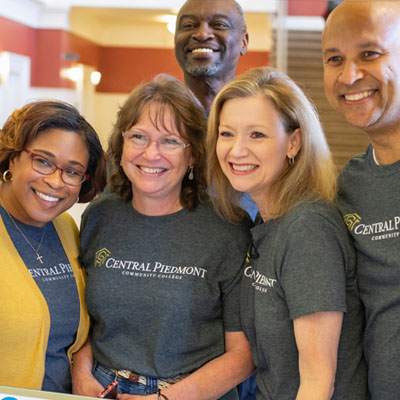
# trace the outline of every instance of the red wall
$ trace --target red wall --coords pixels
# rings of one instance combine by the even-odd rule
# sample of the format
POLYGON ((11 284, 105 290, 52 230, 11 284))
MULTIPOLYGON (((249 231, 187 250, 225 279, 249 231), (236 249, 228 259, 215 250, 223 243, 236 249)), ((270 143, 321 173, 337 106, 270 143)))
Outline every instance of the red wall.
POLYGON ((110 47, 101 47, 100 64, 100 70, 102 74, 102 79, 96 90, 100 92, 113 92, 128 93, 141 82, 148 80, 155 75, 162 72, 167 73, 182 79, 180 68, 176 62, 173 50, 168 49, 140 48, 110 47))
POLYGON ((6 51, 30 57, 32 70, 34 69, 36 58, 36 44, 35 29, 31 28, 19 23, 7 19, 0 16, 0 51, 6 51))
POLYGON ((288 15, 295 16, 323 16, 327 8, 327 0, 288 0, 288 15))
POLYGON ((31 60, 34 56, 35 52, 35 29, 26 26, 9 20, 0 16, 0 51, 7 51, 31 57, 31 60))
POLYGON ((97 69, 99 64, 100 52, 100 48, 91 42, 71 33, 61 30, 39 29, 35 31, 36 39, 36 61, 32 68, 32 86, 43 87, 62 87, 71 88, 75 86, 71 81, 61 78, 60 74, 60 70, 71 66, 77 62, 92 66, 97 69), (64 58, 65 53, 79 54, 79 60, 75 61, 64 58))
POLYGON ((58 30, 44 30, 38 29, 36 33, 37 52, 36 53, 36 62, 32 66, 32 86, 43 87, 73 87, 71 83, 63 80, 60 76, 60 69, 62 68, 63 64, 61 57, 62 49, 62 31, 58 30))
MULTIPOLYGON (((171 49, 102 47, 101 50, 99 69, 103 75, 100 83, 96 90, 100 92, 113 92, 128 93, 137 85, 152 78, 157 74, 162 73, 168 73, 183 81, 183 74, 175 58, 174 51, 171 49)), ((251 67, 269 65, 269 52, 261 52, 249 51, 245 56, 241 57, 238 66, 237 73, 241 73, 251 67)))
POLYGON ((248 51, 244 57, 240 57, 237 69, 237 74, 243 73, 250 68, 264 66, 268 66, 270 63, 270 53, 265 51, 248 51))
MULTIPOLYGON (((183 75, 177 63, 172 49, 109 47, 99 46, 74 34, 62 30, 42 29, 33 29, 7 19, 0 17, 0 51, 8 51, 28 56, 31 58, 32 71, 31 76, 31 85, 35 87, 74 88, 74 83, 60 77, 60 70, 77 62, 92 66, 102 73, 102 80, 95 90, 99 92, 114 93, 128 93, 137 85, 159 73, 167 73, 183 80, 183 75), (80 55, 77 61, 67 60, 62 56, 67 53, 80 55)), ((269 64, 269 52, 263 52, 249 51, 245 56, 241 57, 238 66, 237 73, 243 72, 249 68, 269 64)))

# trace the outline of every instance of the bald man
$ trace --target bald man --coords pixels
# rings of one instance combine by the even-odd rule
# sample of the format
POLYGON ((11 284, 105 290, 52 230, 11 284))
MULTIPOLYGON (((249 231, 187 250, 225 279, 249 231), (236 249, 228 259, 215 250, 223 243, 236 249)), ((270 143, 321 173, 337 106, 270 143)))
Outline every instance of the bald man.
POLYGON ((248 45, 248 33, 242 9, 235 0, 187 0, 178 12, 175 35, 175 52, 176 58, 184 74, 184 82, 193 92, 203 105, 208 112, 215 96, 223 86, 234 78, 239 58, 246 53, 248 45))
POLYGON ((400 1, 345 1, 332 12, 327 21, 322 40, 324 68, 324 79, 326 96, 332 107, 351 124, 361 129, 368 135, 370 142, 365 154, 354 157, 344 168, 339 179, 338 205, 348 229, 354 240, 357 252, 357 271, 360 294, 366 308, 366 324, 364 347, 369 369, 368 378, 371 398, 378 400, 400 399, 400 1))

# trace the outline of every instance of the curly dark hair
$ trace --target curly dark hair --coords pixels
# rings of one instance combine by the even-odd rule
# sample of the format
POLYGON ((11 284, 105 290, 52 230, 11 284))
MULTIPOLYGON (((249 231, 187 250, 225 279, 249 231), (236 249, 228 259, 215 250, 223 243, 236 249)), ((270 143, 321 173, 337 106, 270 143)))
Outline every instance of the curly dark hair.
POLYGON ((79 195, 79 202, 85 203, 91 200, 99 193, 103 190, 106 182, 106 173, 105 156, 98 135, 94 129, 79 112, 76 108, 69 104, 64 102, 53 100, 44 100, 29 103, 21 108, 14 111, 4 124, 0 134, 0 177, 9 167, 9 160, 22 152, 30 141, 34 140, 40 133, 52 129, 58 129, 75 132, 84 138, 89 154, 89 161, 86 173, 90 175, 89 179, 83 183, 79 195))

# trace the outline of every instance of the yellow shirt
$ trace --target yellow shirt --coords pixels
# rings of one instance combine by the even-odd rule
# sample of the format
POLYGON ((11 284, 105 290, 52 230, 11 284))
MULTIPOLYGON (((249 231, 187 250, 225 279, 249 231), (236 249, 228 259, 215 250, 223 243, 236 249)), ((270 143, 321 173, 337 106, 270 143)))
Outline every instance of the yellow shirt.
MULTIPOLYGON (((0 359, 0 385, 41 390, 44 375, 46 351, 50 326, 50 316, 46 300, 29 272, 9 236, 3 222, 0 217, 0 359)), ((88 335, 89 319, 84 298, 84 273, 78 263, 79 247, 79 234, 75 223, 69 214, 65 213, 56 218, 53 222, 74 273, 80 301, 80 320, 75 342, 68 350, 68 358, 83 345, 88 335)))

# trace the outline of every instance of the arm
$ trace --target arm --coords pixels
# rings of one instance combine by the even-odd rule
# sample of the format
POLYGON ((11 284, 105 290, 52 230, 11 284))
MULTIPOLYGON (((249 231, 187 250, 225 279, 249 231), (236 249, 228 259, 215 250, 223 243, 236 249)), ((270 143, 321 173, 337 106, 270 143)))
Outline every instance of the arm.
POLYGON ((98 395, 104 388, 94 377, 92 374, 93 360, 90 339, 88 339, 83 347, 77 352, 73 354, 72 359, 72 380, 73 394, 93 397, 97 397, 98 395))
POLYGON ((300 386, 297 395, 296 400, 323 400, 332 398, 334 390, 334 383, 336 371, 338 347, 343 317, 343 312, 318 312, 318 313, 307 315, 294 320, 294 332, 299 355, 300 386))
MULTIPOLYGON (((243 332, 225 332, 225 340, 226 352, 220 356, 212 360, 191 374, 186 378, 161 392, 171 400, 207 400, 218 399, 225 393, 250 376, 254 369, 254 365, 251 356, 249 344, 243 332)), ((142 399, 142 396, 118 395, 119 400, 137 400, 142 399)), ((157 400, 157 395, 145 396, 153 400, 157 400)))

